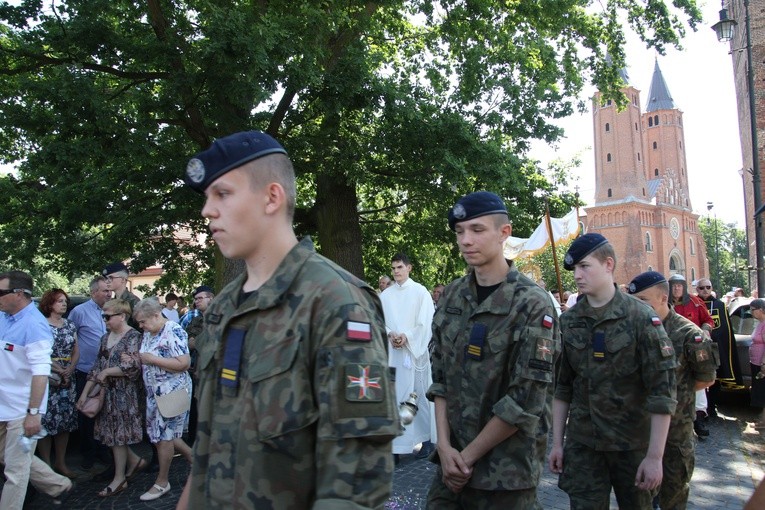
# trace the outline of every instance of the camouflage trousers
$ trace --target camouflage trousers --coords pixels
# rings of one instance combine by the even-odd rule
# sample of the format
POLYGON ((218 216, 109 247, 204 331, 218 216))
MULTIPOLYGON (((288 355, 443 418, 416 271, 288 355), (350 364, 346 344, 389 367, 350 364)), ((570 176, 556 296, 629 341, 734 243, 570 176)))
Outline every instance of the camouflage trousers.
POLYGON ((486 510, 503 509, 526 510, 543 510, 537 499, 537 488, 513 491, 489 491, 466 487, 457 495, 447 488, 442 480, 442 472, 439 466, 429 491, 426 509, 431 510, 486 510))
POLYGON ((687 505, 691 479, 695 465, 695 455, 692 439, 688 444, 681 445, 668 443, 665 448, 663 460, 663 478, 659 493, 660 509, 665 510, 685 510, 687 505))
POLYGON ((657 491, 646 491, 638 489, 634 484, 637 470, 645 455, 645 450, 622 451, 597 451, 574 441, 567 441, 564 447, 563 472, 560 476, 558 486, 569 495, 571 510, 609 510, 611 488, 613 487, 619 508, 635 510, 651 510, 653 497, 657 491))

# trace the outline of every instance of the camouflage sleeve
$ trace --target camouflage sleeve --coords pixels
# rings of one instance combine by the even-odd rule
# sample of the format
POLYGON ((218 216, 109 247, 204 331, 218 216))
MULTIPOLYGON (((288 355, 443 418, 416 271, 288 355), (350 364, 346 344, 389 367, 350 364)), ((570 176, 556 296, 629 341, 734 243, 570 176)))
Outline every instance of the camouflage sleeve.
POLYGON ((204 320, 202 316, 195 316, 191 321, 186 328, 186 332, 189 338, 196 338, 201 333, 204 324, 204 320))
POLYGON ((716 380, 716 370, 720 363, 718 346, 716 342, 705 339, 699 332, 693 332, 686 337, 685 345, 687 362, 695 381, 710 382, 716 380))
MULTIPOLYGON (((492 410, 495 416, 518 428, 530 437, 536 433, 539 420, 548 409, 547 398, 552 386, 554 361, 560 350, 560 337, 554 308, 546 295, 536 300, 534 296, 524 301, 525 311, 518 310, 527 317, 525 326, 518 337, 514 332, 501 332, 505 335, 511 334, 518 340, 515 348, 520 349, 517 357, 511 356, 509 361, 515 365, 508 368, 509 378, 505 396, 495 403, 492 410)), ((493 339, 489 338, 490 346, 493 339)))
POLYGON ((646 341, 638 342, 641 353, 641 374, 644 386, 648 389, 648 396, 646 402, 646 410, 653 414, 674 414, 677 402, 676 397, 676 378, 675 369, 677 365, 676 358, 672 344, 665 331, 659 318, 654 315, 640 315, 635 321, 637 327, 642 330, 637 332, 637 338, 642 338, 646 341))
POLYGON ((388 370, 385 329, 378 300, 374 308, 365 308, 357 304, 344 306, 327 313, 314 333, 320 338, 315 360, 314 395, 319 407, 316 446, 316 502, 313 508, 377 508, 382 506, 390 495, 393 469, 391 442, 400 430, 393 385, 388 370))
POLYGON ((432 383, 426 393, 427 400, 434 401, 435 397, 446 397, 446 390, 441 341, 441 332, 440 325, 444 312, 444 308, 440 307, 435 314, 432 326, 432 335, 431 340, 432 344, 431 361, 432 383))
MULTIPOLYGON (((571 404, 573 396, 573 382, 576 375, 568 360, 565 341, 561 341, 561 352, 558 364, 558 369, 555 380, 554 398, 571 404)), ((561 329, 561 336, 565 335, 566 325, 566 312, 560 317, 561 329)))

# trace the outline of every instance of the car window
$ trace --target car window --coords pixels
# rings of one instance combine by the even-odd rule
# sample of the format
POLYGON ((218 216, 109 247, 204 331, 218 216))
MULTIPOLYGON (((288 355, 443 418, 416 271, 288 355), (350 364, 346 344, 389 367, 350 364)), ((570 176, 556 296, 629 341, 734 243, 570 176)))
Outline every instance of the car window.
POLYGON ((739 320, 732 320, 732 325, 736 334, 745 335, 751 335, 759 323, 759 321, 753 317, 749 308, 747 307, 741 307, 737 312, 736 316, 739 320))

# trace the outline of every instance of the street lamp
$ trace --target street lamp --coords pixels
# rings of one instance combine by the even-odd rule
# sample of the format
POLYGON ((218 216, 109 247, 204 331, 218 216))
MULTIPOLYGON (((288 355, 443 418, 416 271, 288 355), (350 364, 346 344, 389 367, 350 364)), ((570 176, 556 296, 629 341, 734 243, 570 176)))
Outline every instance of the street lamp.
MULTIPOLYGON (((722 285, 719 264, 719 251, 718 228, 718 224, 715 212, 715 223, 714 227, 715 237, 715 256, 716 254, 715 267, 716 275, 715 288, 722 289, 722 285)), ((707 208, 710 215, 714 205, 712 201, 707 202, 707 208)), ((710 221, 710 217, 708 215, 708 222, 710 221)))
MULTIPOLYGON (((763 267, 763 254, 765 254, 765 246, 763 242, 762 228, 760 215, 762 207, 757 130, 753 64, 749 7, 749 0, 743 0, 745 15, 745 30, 747 58, 749 109, 752 150, 752 168, 754 208, 755 254, 755 265, 758 296, 765 291, 765 267, 763 267)), ((724 4, 720 12, 720 20, 712 27, 715 31, 720 42, 729 42, 733 37, 735 28, 738 24, 735 20, 729 19, 724 4)), ((731 51, 737 51, 745 48, 740 48, 731 51)))

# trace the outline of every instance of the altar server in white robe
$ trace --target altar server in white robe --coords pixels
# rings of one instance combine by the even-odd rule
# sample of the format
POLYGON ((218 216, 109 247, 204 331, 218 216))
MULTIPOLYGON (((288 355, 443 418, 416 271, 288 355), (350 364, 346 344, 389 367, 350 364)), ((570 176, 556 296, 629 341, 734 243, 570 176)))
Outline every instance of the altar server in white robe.
POLYGON ((405 254, 398 253, 392 259, 391 266, 395 283, 380 294, 383 307, 389 343, 389 365, 396 368, 396 396, 399 403, 408 400, 411 393, 416 393, 418 410, 413 422, 405 427, 405 433, 393 440, 393 454, 411 454, 418 443, 424 443, 417 456, 421 458, 426 456, 434 449, 431 440, 436 438, 433 404, 425 398, 426 391, 432 382, 428 345, 432 334, 431 329, 434 307, 431 295, 425 287, 409 278, 412 267, 410 260, 405 254))

